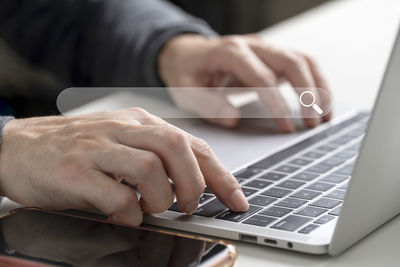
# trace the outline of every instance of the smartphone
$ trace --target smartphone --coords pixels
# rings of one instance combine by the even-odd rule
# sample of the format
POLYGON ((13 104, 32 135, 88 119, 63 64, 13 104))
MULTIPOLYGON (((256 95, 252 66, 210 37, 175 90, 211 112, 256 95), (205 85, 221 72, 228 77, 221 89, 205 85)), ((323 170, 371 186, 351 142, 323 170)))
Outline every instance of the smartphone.
POLYGON ((190 266, 212 267, 217 266, 233 266, 237 256, 235 247, 230 242, 214 240, 206 238, 141 227, 135 227, 113 223, 100 216, 80 211, 73 211, 57 212, 34 208, 19 208, 8 213, 0 219, 0 266, 40 267, 45 266, 153 266, 177 266, 181 267, 190 266))

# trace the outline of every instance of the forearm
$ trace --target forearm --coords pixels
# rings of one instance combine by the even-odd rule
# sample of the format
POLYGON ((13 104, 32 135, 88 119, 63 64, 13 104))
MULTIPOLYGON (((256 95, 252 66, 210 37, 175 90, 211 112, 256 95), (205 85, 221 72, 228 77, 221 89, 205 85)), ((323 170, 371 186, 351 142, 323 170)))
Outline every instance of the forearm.
POLYGON ((15 49, 32 63, 52 71, 60 78, 69 84, 84 86, 160 86, 157 67, 157 57, 160 50, 168 40, 179 34, 186 33, 196 33, 209 36, 216 35, 206 24, 186 14, 172 5, 160 0, 60 0, 56 1, 48 0, 41 1, 24 0, 20 1, 4 0, 0 2, 0 35, 15 49))

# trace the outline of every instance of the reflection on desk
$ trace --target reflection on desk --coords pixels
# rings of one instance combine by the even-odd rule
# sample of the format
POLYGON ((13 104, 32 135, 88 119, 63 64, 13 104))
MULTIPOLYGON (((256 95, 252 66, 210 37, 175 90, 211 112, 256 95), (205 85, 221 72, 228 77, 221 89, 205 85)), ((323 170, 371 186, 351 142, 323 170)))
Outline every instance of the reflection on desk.
MULTIPOLYGON (((3 238, 3 251, 0 251, 0 256, 9 256, 47 264, 62 266, 177 266, 196 266, 207 259, 218 249, 223 249, 213 243, 171 235, 157 232, 111 224, 98 221, 88 220, 31 209, 23 209, 1 219, 1 231, 3 238)), ((4 261, 0 259, 1 267, 4 261)))

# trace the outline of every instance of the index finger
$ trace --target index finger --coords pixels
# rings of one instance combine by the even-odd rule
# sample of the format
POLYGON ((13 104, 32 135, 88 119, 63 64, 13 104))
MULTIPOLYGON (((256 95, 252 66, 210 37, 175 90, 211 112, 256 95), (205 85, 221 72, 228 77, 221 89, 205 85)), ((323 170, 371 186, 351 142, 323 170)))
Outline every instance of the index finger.
POLYGON ((224 204, 232 210, 237 211, 246 211, 249 207, 248 203, 239 184, 232 174, 227 170, 219 160, 210 147, 206 142, 189 134, 187 135, 190 141, 191 147, 197 159, 207 185, 224 204))
MULTIPOLYGON (((305 87, 315 95, 319 95, 315 88, 316 84, 314 77, 306 60, 301 56, 293 52, 289 52, 277 49, 265 44, 258 39, 252 38, 250 37, 248 40, 256 54, 272 69, 279 75, 285 77, 292 85, 299 96, 304 90, 305 87)), ((319 118, 313 109, 301 106, 305 124, 309 127, 316 127, 319 123, 319 118)), ((317 97, 317 103, 319 100, 317 97)))

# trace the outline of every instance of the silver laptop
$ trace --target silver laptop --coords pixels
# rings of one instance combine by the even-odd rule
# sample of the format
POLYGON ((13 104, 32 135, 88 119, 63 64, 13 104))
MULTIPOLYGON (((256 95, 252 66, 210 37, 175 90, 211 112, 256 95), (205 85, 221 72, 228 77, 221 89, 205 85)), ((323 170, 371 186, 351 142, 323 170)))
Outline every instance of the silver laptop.
POLYGON ((400 114, 400 37, 398 36, 372 113, 361 112, 343 117, 330 124, 321 126, 313 135, 300 139, 273 154, 268 154, 236 169, 234 175, 241 185, 250 205, 249 211, 243 213, 233 212, 227 209, 215 196, 207 187, 201 199, 199 207, 195 214, 190 216, 182 213, 175 203, 164 213, 145 216, 145 223, 192 232, 315 254, 327 253, 337 255, 398 214, 400 209, 400 122, 396 116, 400 114))

